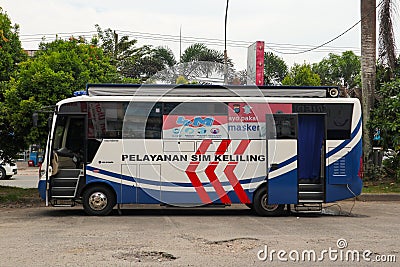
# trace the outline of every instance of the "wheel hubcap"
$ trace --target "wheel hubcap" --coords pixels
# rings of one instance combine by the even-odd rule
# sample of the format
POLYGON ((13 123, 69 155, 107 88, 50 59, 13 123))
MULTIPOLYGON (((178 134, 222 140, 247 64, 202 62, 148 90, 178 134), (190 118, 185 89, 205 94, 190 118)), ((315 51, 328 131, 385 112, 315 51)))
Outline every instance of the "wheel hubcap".
POLYGON ((264 210, 269 211, 273 211, 277 209, 278 208, 278 204, 268 204, 268 198, 266 193, 262 198, 261 205, 264 210))
POLYGON ((99 211, 99 210, 103 210, 107 205, 108 200, 105 194, 101 192, 95 192, 91 194, 89 198, 89 205, 91 209, 99 211))

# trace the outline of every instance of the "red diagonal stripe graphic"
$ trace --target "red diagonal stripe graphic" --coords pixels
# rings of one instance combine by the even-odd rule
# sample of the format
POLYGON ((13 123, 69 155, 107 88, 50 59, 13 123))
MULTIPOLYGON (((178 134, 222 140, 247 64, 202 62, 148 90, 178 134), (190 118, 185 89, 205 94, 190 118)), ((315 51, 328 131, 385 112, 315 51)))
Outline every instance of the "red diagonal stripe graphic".
POLYGON ((251 202, 240 183, 239 182, 235 174, 234 173, 234 169, 236 168, 237 164, 237 162, 229 162, 225 169, 224 168, 224 172, 229 181, 233 187, 235 192, 239 198, 239 200, 243 203, 251 203, 251 202))
POLYGON ((252 140, 241 140, 241 141, 236 150, 234 153, 236 155, 242 155, 247 148, 251 141, 252 140))
POLYGON ((214 154, 219 155, 220 155, 224 154, 227 150, 228 147, 231 142, 231 140, 227 139, 224 140, 223 139, 217 149, 216 153, 214 154))
POLYGON ((217 194, 221 200, 223 204, 229 204, 232 202, 231 201, 226 192, 222 186, 215 173, 215 170, 218 164, 218 162, 211 162, 207 167, 205 171, 205 172, 207 176, 214 188, 217 194))
POLYGON ((194 162, 190 163, 185 172, 186 173, 195 189, 201 200, 204 204, 207 204, 212 202, 209 196, 205 190, 203 186, 196 173, 196 170, 199 164, 199 162, 194 162))
POLYGON ((210 139, 206 139, 205 141, 204 139, 198 148, 196 152, 197 156, 199 154, 205 154, 205 153, 208 149, 210 145, 212 142, 212 140, 210 139))

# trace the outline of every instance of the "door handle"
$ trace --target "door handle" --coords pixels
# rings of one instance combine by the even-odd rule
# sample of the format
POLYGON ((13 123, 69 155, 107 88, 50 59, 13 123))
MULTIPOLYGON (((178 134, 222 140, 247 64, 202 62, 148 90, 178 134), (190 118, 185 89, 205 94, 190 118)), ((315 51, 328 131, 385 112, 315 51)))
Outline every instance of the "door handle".
POLYGON ((277 163, 272 163, 270 166, 270 171, 273 171, 278 169, 279 168, 279 164, 277 163))

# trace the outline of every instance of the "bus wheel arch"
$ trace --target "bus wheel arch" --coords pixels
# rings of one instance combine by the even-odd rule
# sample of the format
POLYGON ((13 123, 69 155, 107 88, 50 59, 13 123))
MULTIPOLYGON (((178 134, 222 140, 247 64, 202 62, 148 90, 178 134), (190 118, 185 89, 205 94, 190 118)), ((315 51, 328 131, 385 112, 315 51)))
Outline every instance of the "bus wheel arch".
POLYGON ((285 205, 283 204, 268 204, 268 192, 266 183, 265 183, 261 185, 260 185, 254 193, 253 198, 252 208, 255 213, 260 216, 275 216, 282 215, 284 212, 285 205))
POLYGON ((84 188, 82 194, 82 201, 85 213, 89 215, 100 216, 104 216, 109 214, 113 209, 116 204, 117 200, 115 191, 112 187, 104 183, 93 183, 84 188))

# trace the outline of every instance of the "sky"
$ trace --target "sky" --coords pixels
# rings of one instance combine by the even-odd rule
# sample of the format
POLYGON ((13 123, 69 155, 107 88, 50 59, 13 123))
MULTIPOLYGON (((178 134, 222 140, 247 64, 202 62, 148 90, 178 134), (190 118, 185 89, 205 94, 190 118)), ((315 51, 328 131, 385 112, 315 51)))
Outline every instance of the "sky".
MULTIPOLYGON (((116 0, 112 1, 100 0, 0 0, 0 6, 9 16, 12 22, 20 25, 20 38, 24 49, 35 50, 43 37, 48 41, 52 41, 57 36, 63 38, 82 35, 88 38, 96 33, 95 24, 99 24, 102 29, 112 28, 121 36, 125 35, 138 40, 138 45, 169 46, 179 61, 179 53, 195 42, 205 43, 208 47, 222 51, 224 50, 224 41, 226 0, 140 0, 116 0), (178 41, 181 32, 182 42, 178 41)), ((360 0, 338 0, 334 1, 320 0, 229 0, 227 27, 227 54, 233 61, 237 70, 245 69, 247 60, 247 46, 256 41, 265 41, 265 51, 270 51, 281 57, 288 65, 319 62, 330 53, 340 54, 350 49, 360 56, 360 25, 358 25, 338 39, 319 49, 305 53, 298 53, 326 42, 341 34, 360 20, 360 0)), ((396 33, 400 32, 396 24, 396 33)))

